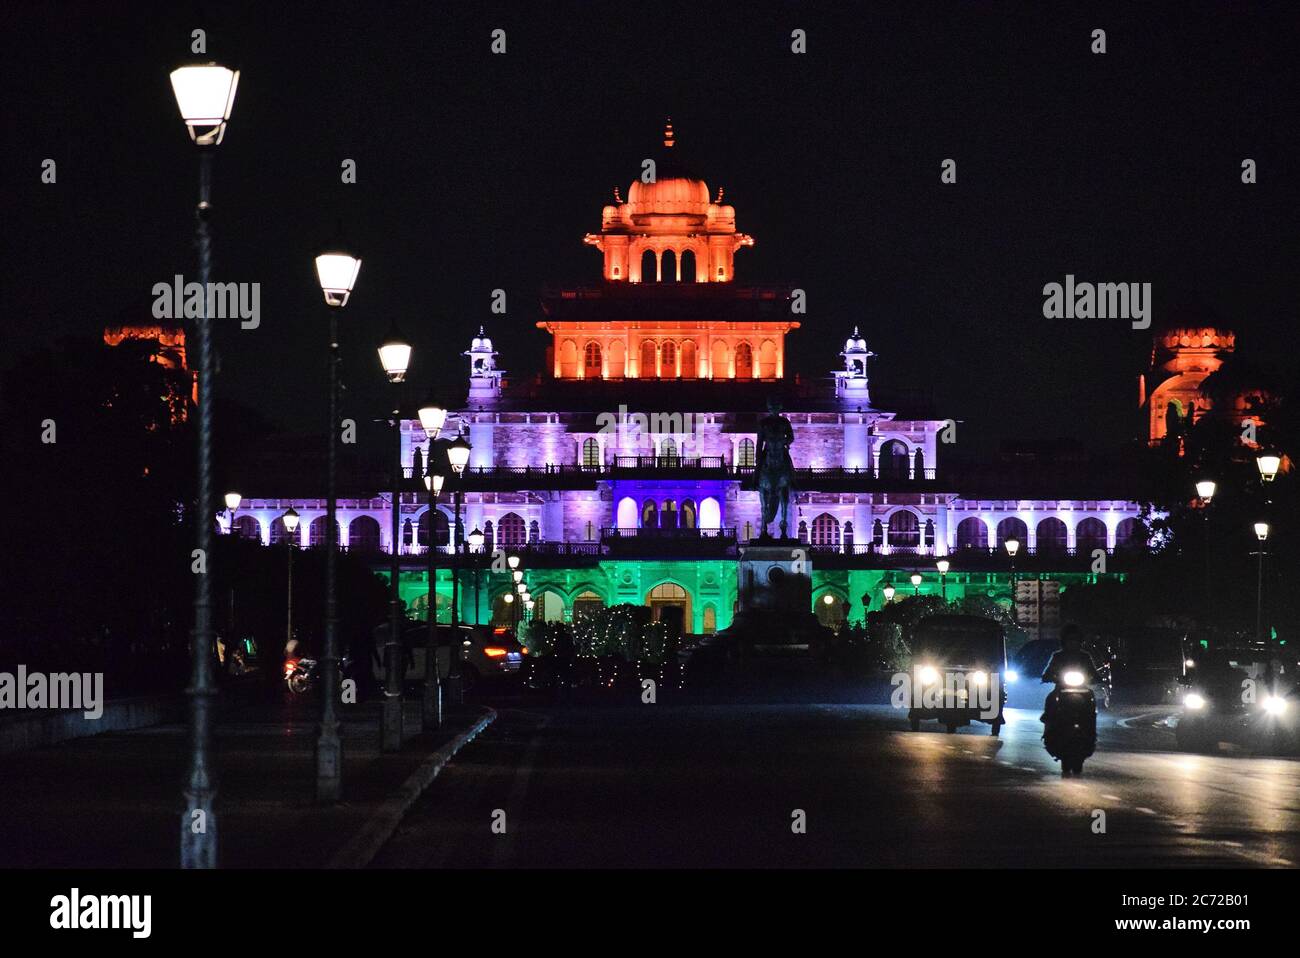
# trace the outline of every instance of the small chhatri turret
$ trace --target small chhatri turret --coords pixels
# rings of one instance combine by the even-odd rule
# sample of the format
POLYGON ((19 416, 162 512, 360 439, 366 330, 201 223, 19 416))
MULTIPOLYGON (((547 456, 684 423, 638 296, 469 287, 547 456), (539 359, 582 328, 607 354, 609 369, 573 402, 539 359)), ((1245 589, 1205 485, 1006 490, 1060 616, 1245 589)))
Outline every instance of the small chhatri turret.
POLYGON ((492 341, 485 333, 484 327, 480 326, 478 335, 473 338, 470 349, 461 354, 470 359, 469 393, 468 397, 471 402, 496 399, 501 395, 501 378, 504 371, 496 368, 496 358, 498 354, 494 349, 492 341))

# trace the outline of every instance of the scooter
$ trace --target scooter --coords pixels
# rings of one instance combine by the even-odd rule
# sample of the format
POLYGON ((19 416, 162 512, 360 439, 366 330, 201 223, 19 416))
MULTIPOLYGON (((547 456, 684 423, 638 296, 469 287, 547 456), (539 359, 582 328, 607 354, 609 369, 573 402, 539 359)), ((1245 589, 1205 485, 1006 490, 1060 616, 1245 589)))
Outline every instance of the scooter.
MULTIPOLYGON (((319 679, 319 663, 317 659, 306 656, 287 659, 284 666, 285 681, 289 690, 296 695, 304 695, 312 690, 319 679)), ((344 655, 337 663, 340 679, 346 676, 351 660, 344 655)))
POLYGON ((1046 700, 1043 715, 1044 729, 1043 740, 1048 753, 1061 762, 1062 777, 1081 774, 1084 760, 1094 753, 1096 744, 1096 699, 1081 670, 1070 669, 1063 672, 1055 688, 1046 700))

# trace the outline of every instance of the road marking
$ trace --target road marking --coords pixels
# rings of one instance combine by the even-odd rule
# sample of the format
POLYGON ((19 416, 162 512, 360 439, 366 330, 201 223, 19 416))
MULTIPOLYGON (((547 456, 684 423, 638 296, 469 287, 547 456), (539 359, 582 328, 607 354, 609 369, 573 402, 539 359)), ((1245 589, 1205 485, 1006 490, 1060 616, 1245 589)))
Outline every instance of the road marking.
POLYGON ((1107 794, 1103 794, 1101 798, 1114 802, 1120 802, 1123 800, 1118 796, 1107 794))
POLYGON ((1158 813, 1152 809, 1147 807, 1139 806, 1135 809, 1142 813, 1150 815, 1157 815, 1158 813))

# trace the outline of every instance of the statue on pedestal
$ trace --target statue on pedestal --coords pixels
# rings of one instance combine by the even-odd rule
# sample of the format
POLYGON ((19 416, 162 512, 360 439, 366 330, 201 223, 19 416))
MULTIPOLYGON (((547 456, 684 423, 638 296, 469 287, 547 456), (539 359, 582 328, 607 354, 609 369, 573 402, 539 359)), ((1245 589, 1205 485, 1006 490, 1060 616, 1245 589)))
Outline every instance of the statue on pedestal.
POLYGON ((788 506, 793 487, 794 471, 790 451, 793 440, 793 430, 788 420, 781 415, 782 404, 775 396, 768 399, 768 414, 759 421, 757 432, 756 465, 757 486, 760 497, 762 511, 761 538, 770 538, 768 527, 780 512, 780 538, 785 539, 788 535, 788 506))

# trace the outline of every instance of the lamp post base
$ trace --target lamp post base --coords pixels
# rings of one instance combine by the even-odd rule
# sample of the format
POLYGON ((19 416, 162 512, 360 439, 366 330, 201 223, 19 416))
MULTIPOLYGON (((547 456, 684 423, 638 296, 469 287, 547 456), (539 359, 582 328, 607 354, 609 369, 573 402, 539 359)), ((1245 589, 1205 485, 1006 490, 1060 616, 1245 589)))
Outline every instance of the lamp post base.
POLYGON ((317 744, 316 759, 316 801, 321 804, 337 803, 341 796, 341 770, 343 759, 341 740, 338 735, 337 726, 332 730, 323 730, 317 744))
POLYGON ((389 752, 401 751, 403 737, 403 701, 400 692, 393 692, 385 691, 384 696, 382 715, 382 730, 381 745, 382 751, 389 752))
POLYGON ((441 683, 427 683, 422 703, 422 726, 425 733, 443 728, 443 712, 442 687, 441 683))

